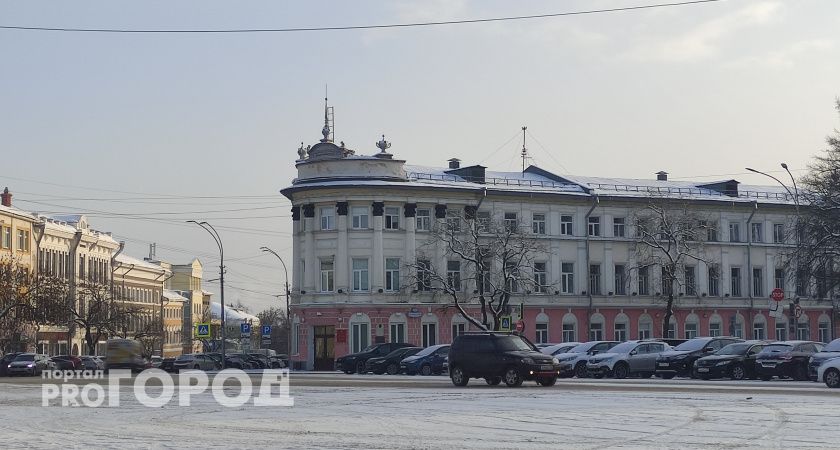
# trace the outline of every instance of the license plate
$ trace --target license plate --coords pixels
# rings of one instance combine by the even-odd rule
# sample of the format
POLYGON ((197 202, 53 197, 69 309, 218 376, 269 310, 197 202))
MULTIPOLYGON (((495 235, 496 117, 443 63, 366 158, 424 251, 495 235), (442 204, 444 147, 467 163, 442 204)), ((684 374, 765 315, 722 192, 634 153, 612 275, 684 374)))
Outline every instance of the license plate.
POLYGON ((657 364, 659 365, 657 366, 662 367, 667 367, 670 365, 667 363, 661 362, 657 364))
POLYGON ((551 370, 554 368, 550 365, 541 365, 540 368, 540 370, 551 370))
POLYGON ((698 372, 709 372, 709 368, 697 368, 698 372))

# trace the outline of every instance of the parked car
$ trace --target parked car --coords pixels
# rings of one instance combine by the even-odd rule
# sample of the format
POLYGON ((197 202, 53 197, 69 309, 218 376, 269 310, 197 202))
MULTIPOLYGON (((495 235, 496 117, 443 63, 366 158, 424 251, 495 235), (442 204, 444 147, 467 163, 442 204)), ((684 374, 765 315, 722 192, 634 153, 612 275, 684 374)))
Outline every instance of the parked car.
POLYGON ((570 377, 575 376, 582 378, 587 376, 586 364, 590 356, 609 350, 619 342, 616 341, 590 341, 579 345, 562 354, 556 356, 560 365, 560 377, 570 377))
POLYGON ((822 363, 830 359, 840 357, 840 338, 837 338, 829 343, 820 351, 812 355, 809 361, 809 378, 813 381, 819 381, 817 370, 822 363))
POLYGON ((656 368, 655 375, 665 379, 669 379, 679 376, 687 377, 693 375, 694 362, 701 357, 711 354, 730 344, 738 342, 743 342, 743 340, 732 337, 699 337, 688 340, 668 351, 661 353, 656 361, 656 368))
POLYGON ((0 360, 0 376, 8 376, 8 365, 19 355, 23 352, 12 352, 4 355, 0 360))
POLYGON ((160 365, 163 359, 161 356, 157 355, 153 355, 150 359, 151 367, 154 368, 159 368, 160 365))
POLYGON ((420 347, 403 347, 393 351, 384 356, 379 357, 369 358, 366 363, 366 370, 375 374, 382 374, 387 373, 391 375, 399 374, 400 370, 400 363, 403 359, 414 355, 423 349, 420 347))
POLYGON ((71 355, 58 355, 51 358, 55 365, 58 370, 80 370, 84 368, 82 360, 80 357, 71 355))
POLYGON ((206 370, 216 370, 217 364, 214 359, 204 354, 185 354, 176 358, 174 364, 174 368, 176 372, 187 369, 206 370))
POLYGON ((694 368, 697 377, 706 380, 714 378, 728 377, 734 380, 756 379, 756 356, 768 345, 768 341, 756 340, 742 342, 730 344, 710 355, 702 357, 696 360, 694 368))
POLYGON ((534 345, 541 350, 544 348, 554 346, 559 344, 553 343, 539 343, 534 345))
POLYGON ((368 346, 360 352, 337 358, 335 363, 337 370, 341 370, 347 374, 358 373, 362 374, 366 372, 365 364, 368 359, 373 357, 384 356, 396 349, 411 346, 413 345, 406 343, 382 343, 368 346))
POLYGON ((565 353, 577 346, 581 344, 580 342, 568 342, 559 344, 554 344, 547 346, 543 347, 539 347, 541 352, 549 355, 556 356, 560 354, 565 353))
POLYGON ((268 368, 274 368, 271 361, 270 357, 264 354, 260 353, 249 353, 250 356, 260 361, 261 365, 261 368, 265 369, 268 368))
POLYGON ((222 356, 220 352, 210 352, 208 353, 204 353, 205 356, 212 358, 216 365, 217 370, 222 368, 222 356))
POLYGON ((817 369, 817 379, 822 381, 830 388, 840 388, 840 358, 832 358, 824 361, 817 369))
POLYGON ((823 344, 810 341, 781 341, 767 345, 756 357, 757 376, 766 382, 774 377, 788 377, 797 380, 808 380, 808 363, 811 356, 823 349, 823 344))
POLYGON ((28 375, 32 376, 39 375, 45 370, 50 370, 54 367, 48 356, 43 354, 27 353, 21 353, 14 358, 7 366, 8 374, 12 376, 19 375, 28 375))
POLYGON ((249 355, 245 353, 233 353, 231 354, 226 354, 226 367, 238 368, 244 370, 252 369, 256 369, 260 368, 259 363, 249 355))
POLYGON ((95 356, 86 356, 88 355, 80 357, 82 365, 83 370, 104 370, 105 363, 102 361, 97 357, 95 356))
POLYGON ((107 359, 105 360, 106 370, 115 369, 130 369, 133 371, 141 371, 145 369, 147 363, 143 356, 143 345, 138 341, 130 339, 109 339, 107 342, 107 359))
POLYGON ((270 368, 275 369, 287 368, 288 367, 286 363, 280 356, 276 355, 271 355, 273 356, 269 356, 270 368))
POLYGON ((257 355, 248 353, 244 353, 243 356, 248 359, 253 369, 264 369, 269 368, 267 358, 264 358, 264 355, 257 355))
POLYGON ((167 372, 175 372, 174 363, 176 358, 170 357, 163 359, 159 367, 158 368, 167 372))
POLYGON ((518 387, 526 380, 533 380, 542 386, 551 386, 555 384, 559 373, 559 364, 556 358, 542 353, 524 337, 514 334, 490 332, 460 334, 449 348, 448 362, 451 381, 457 386, 466 386, 471 378, 484 378, 488 385, 497 385, 503 380, 508 387, 518 387))
POLYGON ((400 371, 409 375, 420 374, 426 376, 434 374, 441 374, 444 370, 443 363, 449 352, 450 345, 446 344, 442 344, 428 347, 414 354, 403 359, 400 363, 400 371))
POLYGON ((659 354, 664 351, 670 350, 670 346, 660 341, 639 340, 635 341, 628 341, 617 344, 605 352, 589 357, 586 367, 588 375, 598 378, 609 376, 620 379, 635 375, 645 378, 653 377, 656 367, 656 361, 659 354))

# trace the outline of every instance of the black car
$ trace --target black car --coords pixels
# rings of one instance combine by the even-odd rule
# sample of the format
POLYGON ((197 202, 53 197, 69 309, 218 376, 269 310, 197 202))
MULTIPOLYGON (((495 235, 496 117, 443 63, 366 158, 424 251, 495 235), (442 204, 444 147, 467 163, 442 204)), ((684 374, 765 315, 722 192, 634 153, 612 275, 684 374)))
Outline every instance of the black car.
POLYGON ((23 352, 11 352, 13 353, 8 353, 3 356, 0 360, 0 376, 8 376, 8 365, 19 355, 23 352))
POLYGON ((370 345, 360 352, 347 355, 336 359, 336 369, 342 371, 347 374, 351 374, 355 372, 362 374, 366 372, 366 363, 368 359, 375 357, 384 356, 398 348, 409 347, 413 345, 406 343, 383 343, 379 344, 370 345))
POLYGON ((780 378, 787 377, 797 380, 808 380, 808 362, 812 355, 822 350, 823 344, 810 341, 783 341, 767 345, 762 352, 757 355, 756 360, 757 373, 760 379, 768 381, 775 376, 780 378))
POLYGON ((701 337, 690 339, 675 347, 673 350, 662 352, 656 360, 656 366, 655 375, 665 379, 670 379, 676 376, 692 376, 694 363, 699 358, 710 354, 730 344, 743 341, 740 339, 732 337, 701 337))
POLYGON ((738 343, 729 344, 711 355, 697 359, 694 366, 695 376, 705 380, 716 378, 728 377, 734 380, 756 379, 755 359, 757 354, 769 343, 758 340, 752 340, 738 343))
POLYGON ((386 373, 393 375, 399 373, 399 369, 400 361, 405 358, 413 355, 423 349, 420 347, 404 347, 395 350, 382 357, 376 357, 368 359, 366 363, 366 371, 369 371, 375 374, 382 374, 386 373))
POLYGON ((466 386, 471 378, 484 378, 488 385, 497 385, 503 380, 508 387, 520 386, 524 380, 534 380, 542 386, 551 386, 555 384, 560 372, 558 360, 552 356, 542 353, 524 337, 516 334, 489 332, 460 334, 450 346, 448 357, 448 364, 451 380, 455 386, 466 386))
POLYGON ((158 368, 167 372, 175 372, 174 361, 175 363, 175 358, 171 357, 167 357, 169 358, 164 358, 158 368))
POLYGON ((820 365, 827 360, 840 357, 840 338, 837 338, 829 343, 820 351, 812 355, 809 361, 808 370, 809 378, 813 381, 817 381, 817 370, 820 365))

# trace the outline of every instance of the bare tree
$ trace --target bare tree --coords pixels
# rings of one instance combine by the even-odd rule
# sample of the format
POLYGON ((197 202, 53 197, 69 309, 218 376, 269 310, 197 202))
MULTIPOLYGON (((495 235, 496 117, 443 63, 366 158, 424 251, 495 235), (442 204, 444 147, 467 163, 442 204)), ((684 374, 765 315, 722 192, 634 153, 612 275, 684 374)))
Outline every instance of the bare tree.
POLYGON ((0 346, 4 352, 14 347, 19 347, 26 332, 32 327, 44 321, 45 317, 56 314, 51 298, 67 298, 68 286, 66 280, 46 275, 34 275, 28 267, 20 264, 17 260, 5 258, 0 261, 0 346))
POLYGON ((438 220, 428 238, 418 249, 415 262, 406 265, 410 273, 406 278, 412 291, 433 293, 448 296, 456 308, 470 323, 483 330, 499 330, 501 326, 501 317, 509 313, 511 296, 532 292, 546 292, 549 287, 544 280, 537 280, 533 273, 535 258, 545 252, 545 247, 524 227, 519 224, 515 218, 500 222, 487 219, 476 219, 474 211, 468 211, 465 222, 460 216, 451 216, 438 220), (475 302, 480 306, 480 318, 475 318, 466 311, 465 306, 475 302), (440 258, 436 258, 439 249, 443 251, 446 265, 441 266, 440 258), (449 261, 457 262, 458 267, 448 267, 449 261))
POLYGON ((673 312, 675 293, 686 287, 685 275, 687 266, 702 262, 713 267, 714 263, 705 256, 704 245, 709 227, 714 226, 703 221, 685 205, 670 208, 666 202, 652 199, 650 203, 635 216, 636 231, 635 259, 636 265, 633 269, 638 274, 646 272, 650 277, 650 269, 659 270, 661 278, 661 296, 665 298, 665 312, 662 327, 662 337, 667 336, 668 329, 673 312))
POLYGON ((278 354, 285 354, 288 350, 289 328, 288 318, 285 309, 273 307, 256 314, 260 321, 260 325, 272 325, 271 336, 271 348, 275 350, 278 354))

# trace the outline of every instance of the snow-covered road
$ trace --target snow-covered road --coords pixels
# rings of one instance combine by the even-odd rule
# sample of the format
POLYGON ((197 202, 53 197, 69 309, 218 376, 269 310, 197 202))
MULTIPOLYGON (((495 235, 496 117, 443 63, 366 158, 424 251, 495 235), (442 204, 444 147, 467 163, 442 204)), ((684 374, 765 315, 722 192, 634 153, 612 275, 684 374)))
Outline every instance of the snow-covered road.
POLYGON ((41 407, 41 388, 37 383, 0 383, 0 440, 8 448, 81 446, 98 448, 153 447, 389 448, 583 448, 773 448, 840 447, 840 400, 823 386, 825 397, 816 392, 779 394, 695 391, 641 391, 628 384, 624 390, 575 389, 569 387, 539 388, 530 384, 518 389, 485 386, 476 382, 464 390, 448 386, 419 388, 378 386, 374 387, 292 386, 295 407, 257 407, 250 404, 236 409, 218 406, 209 392, 195 397, 191 407, 146 408, 133 399, 129 387, 123 387, 121 408, 41 407))

